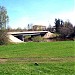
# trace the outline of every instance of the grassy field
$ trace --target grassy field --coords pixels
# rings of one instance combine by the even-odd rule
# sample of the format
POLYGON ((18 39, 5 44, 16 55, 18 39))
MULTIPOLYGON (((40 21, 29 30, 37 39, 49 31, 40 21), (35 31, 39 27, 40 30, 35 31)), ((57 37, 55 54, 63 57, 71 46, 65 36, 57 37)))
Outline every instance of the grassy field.
POLYGON ((27 63, 20 63, 12 64, 14 63, 10 64, 0 64, 0 75, 75 75, 74 65, 75 65, 74 63, 70 63, 66 62, 68 63, 39 63, 38 67, 37 65, 36 67, 33 63, 27 64, 29 63, 25 64, 27 63))
POLYGON ((31 42, 19 44, 15 44, 4 46, 0 46, 0 58, 7 58, 22 57, 62 57, 75 56, 74 53, 74 46, 75 42, 71 41, 67 41, 65 42, 43 42, 45 43, 41 42, 42 43, 31 42))
POLYGON ((75 42, 73 41, 64 41, 60 42, 42 42, 36 43, 38 42, 32 42, 17 44, 12 44, 5 46, 0 46, 0 75, 75 75, 75 53, 74 55, 75 49, 75 42), (38 65, 35 65, 35 63, 38 63, 38 65))

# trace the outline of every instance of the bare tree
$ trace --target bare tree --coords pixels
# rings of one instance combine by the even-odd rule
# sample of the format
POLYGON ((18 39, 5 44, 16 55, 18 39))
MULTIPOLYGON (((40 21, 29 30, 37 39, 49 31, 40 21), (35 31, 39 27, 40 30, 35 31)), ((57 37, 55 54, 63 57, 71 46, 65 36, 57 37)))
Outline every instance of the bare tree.
POLYGON ((6 8, 4 6, 0 6, 0 45, 7 44, 8 43, 8 39, 6 29, 6 23, 7 23, 9 18, 8 17, 6 8))
POLYGON ((74 31, 74 28, 72 24, 68 21, 67 23, 67 21, 63 23, 65 24, 63 26, 59 28, 59 32, 61 35, 61 36, 65 38, 66 37, 71 37, 71 33, 72 35, 74 31))
POLYGON ((9 17, 8 17, 6 8, 4 6, 0 6, 0 29, 6 29, 6 25, 9 20, 9 17))

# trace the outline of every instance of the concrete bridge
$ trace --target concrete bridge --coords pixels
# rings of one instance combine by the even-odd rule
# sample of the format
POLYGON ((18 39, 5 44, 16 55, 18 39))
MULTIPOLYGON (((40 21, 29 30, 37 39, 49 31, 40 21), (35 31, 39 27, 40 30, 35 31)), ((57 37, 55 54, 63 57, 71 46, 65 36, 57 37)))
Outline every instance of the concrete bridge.
POLYGON ((17 43, 24 42, 24 37, 28 35, 32 36, 31 37, 40 35, 41 36, 46 36, 44 35, 51 32, 48 31, 27 31, 23 32, 9 32, 7 33, 9 38, 11 42, 16 42, 17 43))

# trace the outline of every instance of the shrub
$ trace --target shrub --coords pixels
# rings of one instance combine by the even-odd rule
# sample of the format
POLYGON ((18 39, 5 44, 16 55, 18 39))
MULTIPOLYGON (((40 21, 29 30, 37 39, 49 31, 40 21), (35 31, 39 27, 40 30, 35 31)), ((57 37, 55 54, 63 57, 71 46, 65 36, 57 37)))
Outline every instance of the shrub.
POLYGON ((0 45, 8 44, 8 40, 7 33, 5 30, 0 30, 0 45))
POLYGON ((24 37, 24 41, 27 41, 25 42, 30 41, 28 40, 32 37, 28 35, 24 37))
POLYGON ((32 41, 35 42, 41 42, 45 40, 40 36, 36 36, 32 38, 32 41))

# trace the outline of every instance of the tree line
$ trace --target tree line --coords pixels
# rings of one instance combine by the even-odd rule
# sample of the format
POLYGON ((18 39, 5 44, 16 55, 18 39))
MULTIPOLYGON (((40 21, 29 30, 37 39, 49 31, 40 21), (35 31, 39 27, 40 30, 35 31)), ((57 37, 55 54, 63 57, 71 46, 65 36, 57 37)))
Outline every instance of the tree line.
POLYGON ((55 25, 56 26, 50 27, 52 26, 48 27, 47 31, 48 30, 55 33, 59 34, 60 37, 64 39, 65 38, 71 38, 75 37, 75 26, 73 26, 73 25, 69 20, 64 22, 63 20, 59 19, 55 19, 55 23, 54 21, 55 25))

